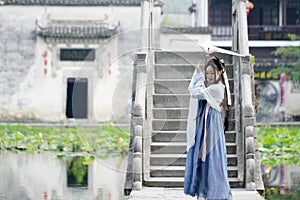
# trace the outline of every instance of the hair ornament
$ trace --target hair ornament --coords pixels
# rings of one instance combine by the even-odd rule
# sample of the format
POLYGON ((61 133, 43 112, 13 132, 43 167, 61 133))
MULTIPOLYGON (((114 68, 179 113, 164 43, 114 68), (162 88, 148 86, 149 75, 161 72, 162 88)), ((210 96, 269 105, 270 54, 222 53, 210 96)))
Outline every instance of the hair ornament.
POLYGON ((226 88, 227 100, 227 105, 231 106, 230 105, 232 104, 231 100, 230 89, 228 77, 226 72, 224 60, 222 59, 217 58, 219 57, 213 56, 211 58, 216 65, 218 69, 218 70, 222 72, 223 80, 226 88))
POLYGON ((225 67, 224 60, 220 60, 218 57, 214 56, 212 56, 211 59, 215 64, 217 66, 218 70, 222 72, 223 74, 225 70, 225 67))

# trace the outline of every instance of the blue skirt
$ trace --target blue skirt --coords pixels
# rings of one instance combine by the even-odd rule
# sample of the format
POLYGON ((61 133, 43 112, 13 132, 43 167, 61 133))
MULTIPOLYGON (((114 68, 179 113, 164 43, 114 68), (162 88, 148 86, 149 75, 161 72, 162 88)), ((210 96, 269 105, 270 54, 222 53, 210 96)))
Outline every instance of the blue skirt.
POLYGON ((207 129, 206 138, 206 161, 202 163, 201 156, 202 158, 201 148, 203 144, 204 136, 204 123, 206 104, 206 100, 198 100, 198 112, 197 125, 195 139, 195 143, 189 150, 187 154, 184 182, 184 193, 188 195, 200 197, 210 200, 222 199, 225 200, 231 200, 232 198, 231 190, 229 185, 227 171, 226 145, 225 144, 224 128, 221 113, 211 107, 208 113, 206 125, 207 129))

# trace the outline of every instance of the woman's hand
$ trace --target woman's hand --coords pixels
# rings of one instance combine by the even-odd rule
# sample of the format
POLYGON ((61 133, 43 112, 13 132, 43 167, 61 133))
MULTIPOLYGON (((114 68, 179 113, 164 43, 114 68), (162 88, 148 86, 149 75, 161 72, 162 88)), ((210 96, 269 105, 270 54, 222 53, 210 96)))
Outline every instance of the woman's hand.
POLYGON ((199 63, 198 63, 195 65, 194 66, 197 71, 197 73, 201 73, 202 71, 199 63))

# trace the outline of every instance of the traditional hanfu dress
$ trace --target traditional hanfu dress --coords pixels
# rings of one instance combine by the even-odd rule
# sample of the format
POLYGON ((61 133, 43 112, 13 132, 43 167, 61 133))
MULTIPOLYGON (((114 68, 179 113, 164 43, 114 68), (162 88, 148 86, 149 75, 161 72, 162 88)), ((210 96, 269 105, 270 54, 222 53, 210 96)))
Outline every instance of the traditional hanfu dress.
POLYGON ((225 200, 231 200, 232 196, 227 175, 227 165, 226 150, 223 121, 220 104, 224 97, 225 86, 222 84, 213 84, 205 88, 204 85, 204 75, 201 73, 197 73, 195 69, 189 88, 191 97, 190 104, 187 134, 187 155, 184 182, 184 193, 188 195, 200 197, 210 200, 222 199, 225 200))

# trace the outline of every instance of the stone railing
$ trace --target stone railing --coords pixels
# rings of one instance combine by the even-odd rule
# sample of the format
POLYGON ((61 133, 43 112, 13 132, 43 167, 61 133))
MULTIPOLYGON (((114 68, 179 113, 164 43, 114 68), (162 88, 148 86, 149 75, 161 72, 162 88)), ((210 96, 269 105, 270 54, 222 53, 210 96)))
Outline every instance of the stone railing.
POLYGON ((260 192, 264 192, 264 187, 262 181, 260 170, 260 163, 258 153, 258 144, 256 128, 256 119, 254 107, 254 82, 253 69, 251 63, 250 55, 247 56, 240 59, 241 83, 241 107, 242 117, 241 121, 242 127, 242 133, 244 137, 245 145, 245 161, 246 173, 245 186, 247 190, 256 190, 260 192))
POLYGON ((129 195, 132 189, 139 190, 142 186, 142 162, 143 164, 142 155, 142 148, 143 150, 142 140, 144 127, 145 115, 145 109, 146 87, 147 78, 146 67, 146 53, 137 53, 135 60, 133 73, 132 94, 132 109, 131 118, 130 143, 128 155, 128 161, 126 179, 125 183, 124 192, 127 195, 129 195))
POLYGON ((249 54, 248 37, 248 31, 246 11, 246 0, 232 0, 232 4, 233 46, 233 50, 245 56, 236 59, 236 63, 239 67, 240 86, 239 87, 240 101, 241 106, 240 111, 241 120, 240 125, 240 131, 242 139, 241 141, 244 143, 244 151, 245 161, 244 165, 246 174, 244 178, 245 182, 245 186, 247 190, 256 190, 263 193, 264 189, 262 178, 260 172, 260 163, 259 159, 257 146, 258 144, 256 128, 256 123, 254 105, 255 100, 254 89, 254 74, 253 67, 251 64, 251 55, 249 54))

